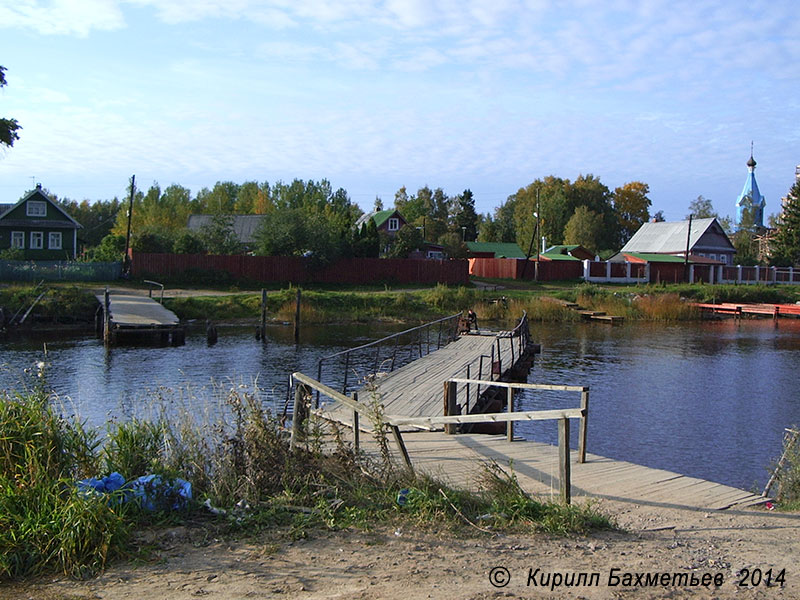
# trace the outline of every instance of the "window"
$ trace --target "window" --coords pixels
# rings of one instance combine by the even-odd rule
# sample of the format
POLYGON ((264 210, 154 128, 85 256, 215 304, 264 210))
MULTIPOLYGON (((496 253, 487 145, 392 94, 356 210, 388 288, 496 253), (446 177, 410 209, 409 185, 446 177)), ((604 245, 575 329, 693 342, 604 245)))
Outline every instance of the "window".
POLYGON ((24 232, 18 231, 13 231, 11 234, 11 248, 15 248, 24 249, 25 246, 24 241, 24 232))
POLYGON ((29 249, 43 249, 43 232, 39 231, 32 231, 30 234, 30 242, 29 249))
POLYGON ((395 217, 393 217, 388 220, 388 230, 391 231, 395 231, 399 230, 399 219, 395 217))
POLYGON ((46 202, 42 201, 37 201, 29 200, 26 204, 26 215, 30 217, 46 217, 47 213, 47 207, 46 202))
POLYGON ((48 247, 49 249, 58 250, 62 249, 62 232, 49 232, 48 247))

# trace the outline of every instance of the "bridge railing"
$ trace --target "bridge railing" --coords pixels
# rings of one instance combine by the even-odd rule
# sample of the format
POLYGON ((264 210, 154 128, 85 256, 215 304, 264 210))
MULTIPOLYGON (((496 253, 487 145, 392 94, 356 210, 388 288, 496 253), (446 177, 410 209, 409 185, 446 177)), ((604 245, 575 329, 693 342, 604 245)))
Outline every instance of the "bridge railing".
MULTIPOLYGON (((412 463, 400 430, 401 426, 419 427, 423 426, 444 425, 447 433, 455 433, 456 425, 467 423, 491 423, 506 422, 508 440, 513 442, 513 423, 517 421, 558 420, 560 497, 568 505, 571 499, 570 434, 570 419, 580 419, 578 461, 582 463, 586 461, 586 447, 589 388, 584 386, 574 386, 513 383, 452 378, 444 383, 445 404, 448 414, 440 416, 420 417, 410 417, 394 415, 381 415, 382 420, 388 425, 407 467, 413 471, 412 463), (504 387, 508 389, 508 412, 502 413, 466 414, 449 414, 455 412, 457 383, 468 383, 504 387), (577 391, 581 393, 581 407, 564 409, 531 411, 513 411, 513 389, 533 389, 555 391, 577 391)), ((352 423, 346 424, 352 427, 356 452, 360 447, 360 433, 359 422, 361 416, 372 417, 373 409, 358 400, 357 392, 350 397, 302 373, 296 372, 291 375, 295 386, 295 401, 292 428, 292 448, 305 439, 305 423, 310 413, 310 402, 314 391, 341 403, 352 410, 352 423)))
MULTIPOLYGON (((342 376, 340 391, 346 395, 353 386, 361 386, 368 375, 373 375, 381 369, 389 372, 446 345, 458 337, 458 323, 461 313, 457 313, 425 324, 390 335, 375 341, 319 358, 317 369, 317 381, 321 382, 325 380, 325 367, 335 366, 341 369, 342 376), (402 357, 404 347, 407 355, 402 357)), ((316 395, 316 405, 319 406, 319 391, 316 395)))

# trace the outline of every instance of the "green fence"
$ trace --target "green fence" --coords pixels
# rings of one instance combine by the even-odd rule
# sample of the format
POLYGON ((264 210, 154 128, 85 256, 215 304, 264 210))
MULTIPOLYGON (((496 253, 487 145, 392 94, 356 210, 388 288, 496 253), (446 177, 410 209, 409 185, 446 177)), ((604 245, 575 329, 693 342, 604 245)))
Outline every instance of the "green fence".
POLYGON ((98 262, 88 263, 61 261, 0 261, 0 281, 108 281, 119 279, 122 274, 122 262, 98 262))

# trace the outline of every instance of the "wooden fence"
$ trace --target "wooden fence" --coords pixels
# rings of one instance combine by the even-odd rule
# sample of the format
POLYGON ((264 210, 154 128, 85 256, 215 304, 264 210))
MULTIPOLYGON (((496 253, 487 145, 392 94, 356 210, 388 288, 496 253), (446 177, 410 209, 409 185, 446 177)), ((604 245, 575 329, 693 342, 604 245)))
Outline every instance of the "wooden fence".
POLYGON ((315 269, 311 260, 303 257, 289 257, 234 255, 230 256, 134 253, 132 257, 132 276, 140 277, 178 278, 194 271, 225 272, 233 278, 261 282, 321 283, 364 284, 378 282, 466 284, 470 281, 467 260, 435 260, 354 258, 342 259, 327 267, 315 269))
MULTIPOLYGON (((509 258, 471 258, 469 262, 469 274, 478 277, 505 279, 517 279, 534 280, 536 276, 536 261, 530 260, 509 258)), ((538 267, 538 281, 551 281, 577 279, 583 277, 583 264, 579 261, 553 261, 541 260, 538 267)))

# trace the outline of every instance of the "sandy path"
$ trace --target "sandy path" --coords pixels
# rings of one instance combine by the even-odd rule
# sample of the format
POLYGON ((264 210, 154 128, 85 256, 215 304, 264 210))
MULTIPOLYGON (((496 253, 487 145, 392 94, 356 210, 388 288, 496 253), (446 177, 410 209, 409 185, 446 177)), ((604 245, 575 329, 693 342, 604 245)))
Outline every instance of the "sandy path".
POLYGON ((328 599, 343 598, 406 600, 426 599, 551 598, 800 598, 800 569, 796 564, 800 551, 800 515, 758 510, 703 512, 674 509, 658 509, 603 500, 601 508, 614 515, 623 531, 564 538, 542 535, 469 535, 465 537, 385 528, 372 532, 324 532, 311 540, 276 541, 268 536, 239 540, 197 540, 198 532, 179 528, 159 533, 160 548, 151 563, 136 565, 119 562, 98 578, 84 583, 51 578, 33 583, 0 586, 0 598, 41 600, 99 598, 109 599, 274 598, 328 599), (722 586, 661 585, 613 586, 612 574, 622 577, 624 573, 683 573, 722 577, 722 586), (597 572, 597 584, 542 589, 543 578, 576 577, 586 572, 585 584, 597 572), (489 574, 495 567, 506 567, 511 581, 504 587, 492 587, 489 574), (762 576, 759 587, 738 585, 743 567, 762 576), (762 577, 770 568, 774 578, 785 568, 784 584, 766 587, 762 577), (529 574, 538 569, 538 588, 528 584, 529 574))

